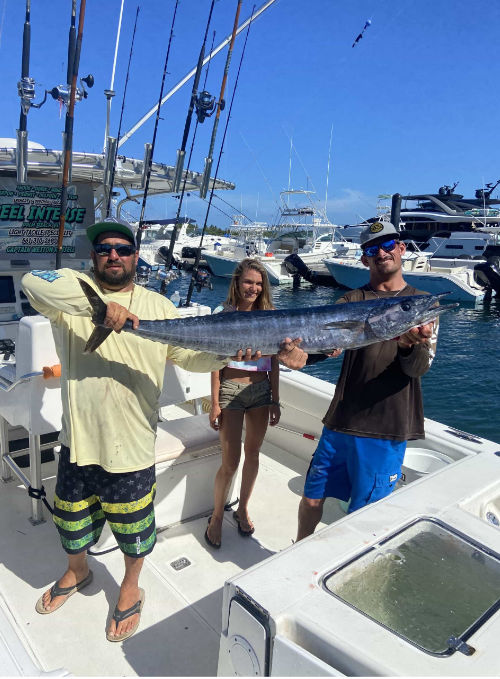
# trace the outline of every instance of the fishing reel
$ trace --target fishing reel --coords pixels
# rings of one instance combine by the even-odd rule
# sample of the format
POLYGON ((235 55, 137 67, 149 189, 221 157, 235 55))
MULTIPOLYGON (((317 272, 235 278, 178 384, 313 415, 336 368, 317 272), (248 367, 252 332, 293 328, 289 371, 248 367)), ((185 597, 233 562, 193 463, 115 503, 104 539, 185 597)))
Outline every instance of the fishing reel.
MULTIPOLYGON (((214 112, 218 102, 216 102, 215 97, 211 95, 208 91, 204 90, 195 98, 195 105, 197 118, 199 123, 203 123, 206 118, 211 116, 214 112)), ((220 105, 220 109, 223 110, 225 106, 225 101, 221 99, 220 105)))
POLYGON ((17 83, 18 93, 21 99, 21 106, 23 114, 27 115, 31 107, 36 108, 40 108, 45 102, 47 98, 47 91, 45 91, 45 95, 43 100, 40 103, 36 104, 32 101, 35 97, 35 80, 29 76, 25 76, 17 83))
MULTIPOLYGON (((71 92, 71 86, 67 84, 56 86, 49 91, 52 97, 57 101, 61 101, 64 105, 68 106, 69 104, 71 92)), ((90 74, 84 78, 80 78, 80 83, 81 87, 76 87, 75 94, 75 101, 80 101, 88 97, 88 93, 85 87, 85 83, 90 90, 94 84, 94 76, 90 74)))
POLYGON ((195 285, 197 292, 200 293, 202 288, 206 288, 211 291, 213 289, 213 285, 211 281, 211 276, 209 272, 203 269, 199 269, 196 274, 195 285))

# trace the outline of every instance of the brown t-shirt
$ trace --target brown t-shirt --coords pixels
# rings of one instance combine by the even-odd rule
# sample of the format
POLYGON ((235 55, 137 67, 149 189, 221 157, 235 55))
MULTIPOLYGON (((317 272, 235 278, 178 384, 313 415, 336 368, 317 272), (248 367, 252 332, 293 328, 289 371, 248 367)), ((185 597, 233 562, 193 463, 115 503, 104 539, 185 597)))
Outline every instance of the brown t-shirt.
MULTIPOLYGON (((437 322, 435 328, 430 347, 426 345, 416 345, 409 350, 399 349, 396 341, 391 340, 379 342, 362 348, 346 351, 341 371, 333 399, 323 421, 326 427, 332 430, 363 437, 370 437, 401 441, 424 438, 424 416, 420 378, 429 368, 434 356, 437 337, 437 322)), ((408 285, 400 293, 374 291, 368 286, 350 291, 338 300, 339 303, 366 300, 385 297, 427 294, 408 285)))

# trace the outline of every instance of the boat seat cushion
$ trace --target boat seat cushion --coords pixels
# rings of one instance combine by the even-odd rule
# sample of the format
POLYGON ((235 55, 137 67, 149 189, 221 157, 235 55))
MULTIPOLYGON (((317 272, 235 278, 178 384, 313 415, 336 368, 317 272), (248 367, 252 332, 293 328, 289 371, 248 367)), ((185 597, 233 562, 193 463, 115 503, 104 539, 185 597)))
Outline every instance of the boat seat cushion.
POLYGON ((190 459, 207 448, 217 445, 219 441, 218 433, 210 427, 208 415, 204 413, 190 417, 159 422, 157 430, 157 437, 155 447, 155 460, 156 464, 167 461, 190 459))

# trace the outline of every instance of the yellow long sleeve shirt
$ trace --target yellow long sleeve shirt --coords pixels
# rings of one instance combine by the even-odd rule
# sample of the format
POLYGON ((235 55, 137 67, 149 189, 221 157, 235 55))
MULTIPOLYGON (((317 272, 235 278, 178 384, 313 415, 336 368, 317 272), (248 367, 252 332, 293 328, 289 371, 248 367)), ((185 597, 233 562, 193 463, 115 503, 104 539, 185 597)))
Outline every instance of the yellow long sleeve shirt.
POLYGON ((162 389, 166 360, 171 359, 182 368, 195 372, 208 372, 220 369, 226 363, 209 354, 180 348, 142 338, 130 333, 113 333, 91 354, 83 354, 85 345, 94 327, 91 318, 91 307, 78 282, 78 277, 92 285, 106 302, 114 301, 126 307, 140 319, 157 320, 177 317, 178 313, 173 304, 158 293, 134 285, 134 292, 107 292, 104 296, 91 276, 67 268, 54 271, 34 271, 25 275, 22 282, 23 288, 32 306, 51 321, 57 351, 61 364, 61 391, 63 411, 60 442, 69 447, 72 461, 80 465, 96 464, 111 472, 129 472, 146 468, 154 464, 154 449, 158 416, 158 400, 162 389))

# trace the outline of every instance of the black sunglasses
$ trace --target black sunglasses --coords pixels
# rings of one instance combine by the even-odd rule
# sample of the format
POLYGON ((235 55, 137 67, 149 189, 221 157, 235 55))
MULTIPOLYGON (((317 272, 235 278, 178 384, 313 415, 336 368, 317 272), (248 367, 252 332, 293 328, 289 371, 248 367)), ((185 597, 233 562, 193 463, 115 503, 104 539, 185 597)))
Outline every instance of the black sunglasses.
POLYGON ((93 249, 98 255, 103 256, 109 256, 112 250, 116 250, 115 251, 119 257, 128 257, 135 253, 136 249, 133 245, 121 244, 116 244, 114 245, 105 243, 95 244, 93 249))
POLYGON ((394 239, 390 239, 392 240, 385 241, 381 243, 369 246, 363 249, 363 254, 369 257, 373 257, 377 255, 380 249, 381 249, 388 253, 393 251, 395 249, 397 241, 394 239))

